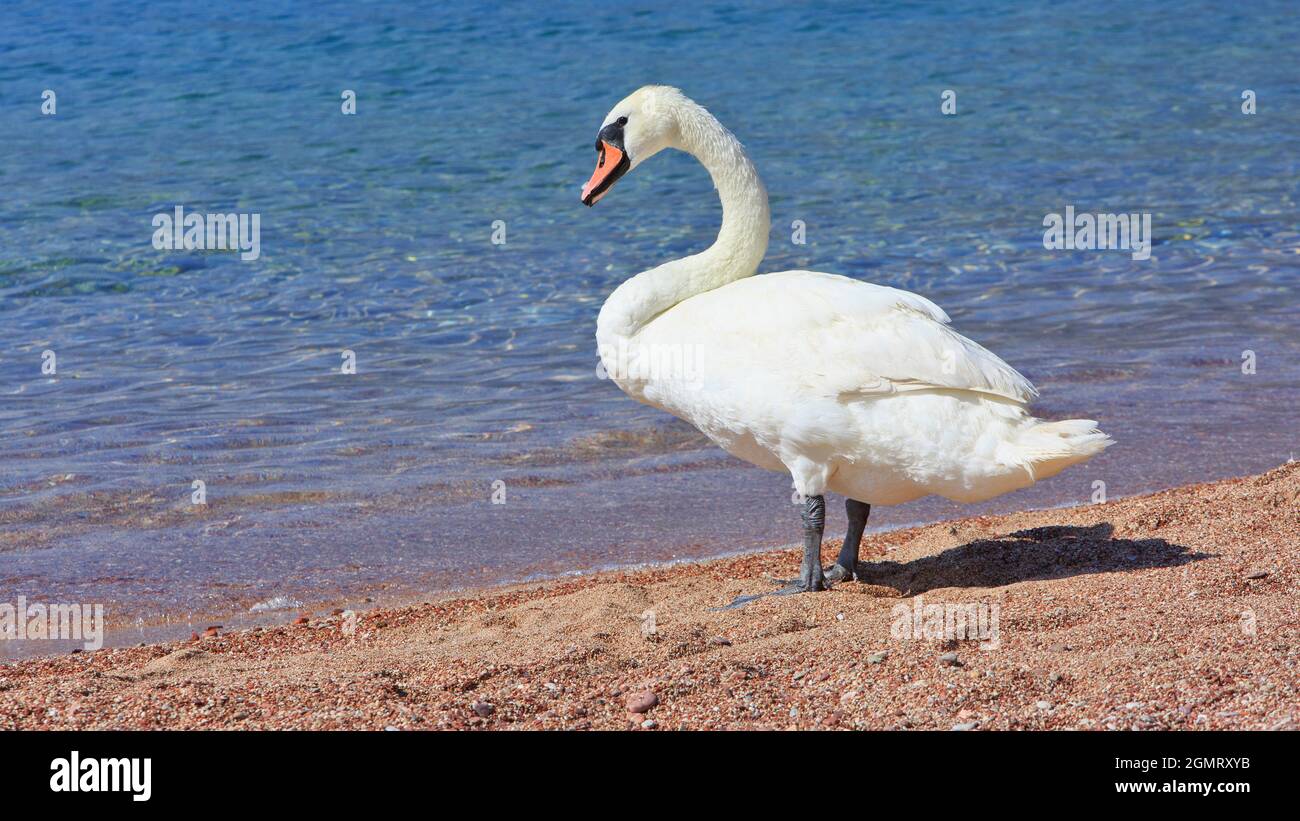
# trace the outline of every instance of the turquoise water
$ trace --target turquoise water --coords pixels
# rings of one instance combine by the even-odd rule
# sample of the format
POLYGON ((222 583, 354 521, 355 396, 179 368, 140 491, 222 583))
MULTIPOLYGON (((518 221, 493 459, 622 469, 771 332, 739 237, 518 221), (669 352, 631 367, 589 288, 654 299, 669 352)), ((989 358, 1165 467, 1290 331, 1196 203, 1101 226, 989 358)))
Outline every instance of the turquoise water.
POLYGON ((205 621, 281 596, 306 603, 386 597, 627 563, 704 556, 793 542, 798 519, 785 478, 743 466, 597 377, 593 330, 600 303, 628 275, 709 244, 721 214, 706 173, 686 155, 663 154, 630 175, 593 210, 576 195, 592 170, 594 132, 614 102, 648 81, 679 85, 745 141, 772 195, 773 237, 762 271, 809 267, 918 291, 943 305, 961 331, 996 351, 1039 385, 1041 415, 1095 417, 1120 443, 1098 459, 1030 490, 966 509, 933 499, 874 513, 877 528, 968 513, 1087 502, 1100 479, 1111 497, 1269 468, 1293 453, 1300 388, 1297 21, 1293 2, 1183 3, 1159 13, 1120 2, 835 6, 523 3, 407 5, 7 2, 0 20, 0 600, 101 601, 116 624, 205 621), (1044 251, 1042 218, 1070 205, 1081 211, 1152 213, 1153 257, 1044 251), (153 249, 151 217, 180 205, 191 211, 260 213, 261 256, 153 249), (957 115, 940 114, 943 90, 957 91, 957 115), (357 114, 340 113, 342 90, 356 91, 357 114), (357 374, 340 374, 343 350, 356 353, 357 374), (191 505, 194 479, 206 483, 207 505, 191 505), (1256 92, 1257 114, 1241 113, 1242 90, 1256 92), (55 115, 41 115, 43 90, 57 93, 55 115), (807 244, 790 242, 793 220, 807 224, 807 244), (57 355, 57 373, 41 373, 43 351, 57 355), (1245 350, 1255 351, 1256 373, 1240 372, 1245 350), (495 481, 505 482, 505 504, 490 503, 495 481))

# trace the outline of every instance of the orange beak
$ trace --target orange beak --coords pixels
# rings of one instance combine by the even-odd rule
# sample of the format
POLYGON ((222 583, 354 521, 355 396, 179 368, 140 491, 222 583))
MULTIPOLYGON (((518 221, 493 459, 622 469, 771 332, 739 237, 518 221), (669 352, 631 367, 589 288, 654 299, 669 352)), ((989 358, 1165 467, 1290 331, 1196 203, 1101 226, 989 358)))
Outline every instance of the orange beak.
POLYGON ((599 140, 597 145, 599 153, 598 164, 591 177, 582 190, 581 201, 589 207, 602 198, 610 188, 630 167, 630 162, 625 152, 604 140, 599 140))

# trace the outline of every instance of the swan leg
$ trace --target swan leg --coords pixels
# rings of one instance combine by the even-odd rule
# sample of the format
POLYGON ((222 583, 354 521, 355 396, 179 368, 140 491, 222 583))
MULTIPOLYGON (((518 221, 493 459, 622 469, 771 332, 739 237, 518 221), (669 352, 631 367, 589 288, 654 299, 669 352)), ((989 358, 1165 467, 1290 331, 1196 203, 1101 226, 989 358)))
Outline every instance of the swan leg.
POLYGON ((820 553, 825 520, 825 498, 821 495, 805 497, 802 513, 804 540, 804 554, 801 566, 800 578, 779 592, 788 593, 821 591, 828 589, 821 563, 820 553))
MULTIPOLYGON (((727 605, 713 609, 717 611, 732 610, 769 595, 779 595, 828 590, 829 585, 821 564, 821 548, 825 519, 825 498, 821 495, 805 497, 802 514, 804 537, 804 552, 799 579, 777 582, 785 586, 770 593, 762 593, 737 597, 727 605)), ((859 539, 865 523, 865 511, 862 516, 862 525, 858 529, 859 539)), ((856 540, 853 548, 856 553, 856 540)))
POLYGON ((855 578, 860 544, 870 512, 869 504, 849 498, 845 500, 848 520, 848 526, 843 545, 835 564, 825 570, 825 578, 827 583, 834 583, 855 578))

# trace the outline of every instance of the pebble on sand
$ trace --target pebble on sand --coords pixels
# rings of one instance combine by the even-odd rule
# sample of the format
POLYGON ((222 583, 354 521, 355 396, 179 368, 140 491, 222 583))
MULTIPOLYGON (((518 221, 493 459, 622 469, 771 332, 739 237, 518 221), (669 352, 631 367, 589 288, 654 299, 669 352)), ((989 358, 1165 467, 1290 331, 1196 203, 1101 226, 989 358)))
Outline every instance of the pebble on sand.
POLYGON ((489 718, 495 711, 495 707, 491 703, 480 701, 475 701, 472 705, 473 710, 480 718, 489 718))
POLYGON ((958 659, 957 653, 953 652, 949 652, 939 656, 939 662, 941 666, 946 666, 953 667, 960 666, 958 659))
POLYGON ((627 700, 627 708, 629 712, 639 714, 647 712, 659 704, 659 700, 656 694, 652 691, 643 691, 629 696, 627 700))

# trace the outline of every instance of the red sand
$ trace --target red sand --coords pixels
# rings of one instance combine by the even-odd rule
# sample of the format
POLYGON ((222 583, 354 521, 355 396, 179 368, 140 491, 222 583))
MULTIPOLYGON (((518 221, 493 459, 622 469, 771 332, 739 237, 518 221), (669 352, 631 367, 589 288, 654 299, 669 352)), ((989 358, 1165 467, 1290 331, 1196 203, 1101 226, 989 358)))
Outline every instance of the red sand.
POLYGON ((23 661, 0 667, 0 728, 630 728, 645 729, 778 728, 1146 729, 1295 728, 1300 720, 1300 635, 1297 590, 1300 531, 1300 464, 1290 463, 1263 475, 1181 488, 1101 505, 961 520, 868 537, 863 545, 869 583, 846 582, 828 593, 766 597, 733 611, 711 611, 736 596, 771 591, 770 575, 793 575, 799 562, 795 551, 497 589, 439 602, 175 643, 23 661), (919 596, 929 605, 969 603, 998 607, 998 647, 983 650, 977 640, 896 636, 897 604, 908 614, 919 596))

